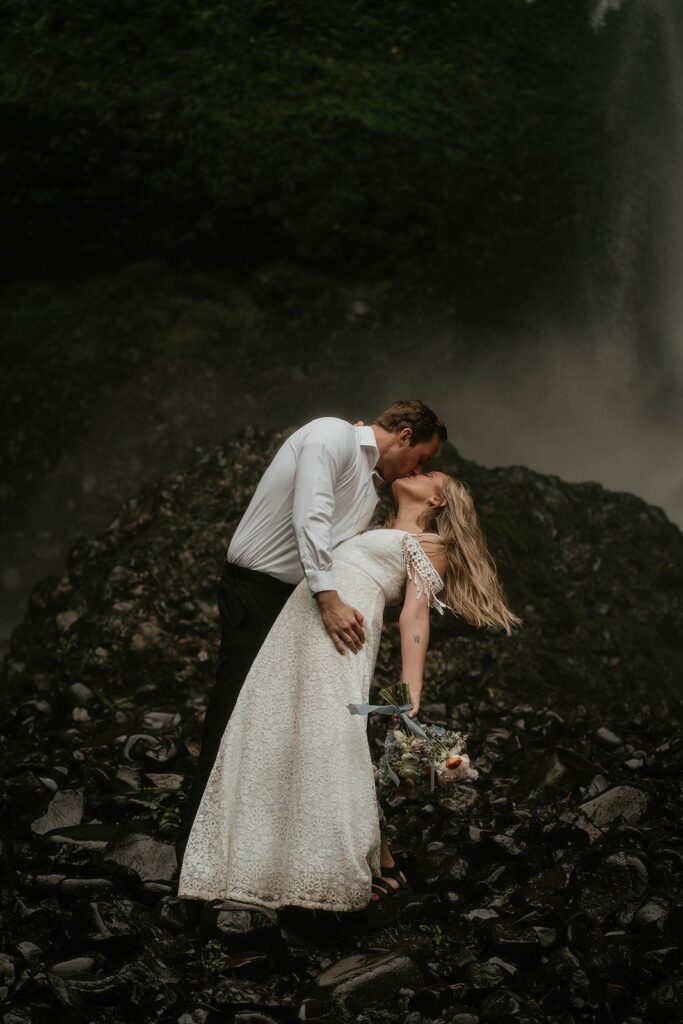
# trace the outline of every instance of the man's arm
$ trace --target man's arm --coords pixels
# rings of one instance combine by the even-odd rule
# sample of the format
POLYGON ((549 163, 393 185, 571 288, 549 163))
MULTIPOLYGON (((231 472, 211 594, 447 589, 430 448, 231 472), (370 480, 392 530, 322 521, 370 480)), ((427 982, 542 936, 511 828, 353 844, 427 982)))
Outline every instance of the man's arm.
POLYGON ((299 451, 295 475, 292 518, 296 541, 303 568, 310 588, 319 605, 324 624, 336 648, 342 655, 346 645, 356 652, 365 640, 361 613, 343 601, 337 592, 333 569, 331 528, 335 504, 335 488, 339 479, 345 455, 343 436, 329 430, 324 437, 307 439, 299 451))
POLYGON ((335 490, 339 477, 339 461, 340 453, 332 438, 332 444, 325 440, 305 442, 298 454, 294 485, 292 521, 302 566, 310 588, 314 594, 324 590, 336 590, 332 568, 331 541, 332 518, 335 506, 335 490))

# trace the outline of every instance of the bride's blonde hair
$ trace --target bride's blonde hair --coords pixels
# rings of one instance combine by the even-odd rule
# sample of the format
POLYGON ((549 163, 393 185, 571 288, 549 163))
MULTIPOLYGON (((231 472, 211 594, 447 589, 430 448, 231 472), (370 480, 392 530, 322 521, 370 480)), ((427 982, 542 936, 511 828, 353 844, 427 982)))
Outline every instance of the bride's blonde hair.
MULTIPOLYGON (((439 597, 469 624, 477 627, 486 626, 497 629, 503 628, 509 637, 513 626, 519 626, 524 622, 508 608, 496 571, 496 564, 488 549, 478 519, 470 491, 464 483, 444 473, 445 480, 441 493, 447 504, 430 509, 420 518, 424 531, 439 534, 446 559, 446 568, 443 576, 444 588, 439 597)), ((385 526, 392 527, 396 518, 396 511, 389 513, 385 526)))

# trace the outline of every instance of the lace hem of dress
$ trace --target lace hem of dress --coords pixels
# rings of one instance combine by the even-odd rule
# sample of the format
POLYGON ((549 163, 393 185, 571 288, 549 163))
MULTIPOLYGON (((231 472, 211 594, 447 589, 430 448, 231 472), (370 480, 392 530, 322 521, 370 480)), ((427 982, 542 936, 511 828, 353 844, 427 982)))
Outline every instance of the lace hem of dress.
POLYGON ((210 892, 197 889, 190 892, 178 891, 178 898, 186 900, 200 900, 208 902, 214 902, 218 900, 232 901, 274 909, 278 909, 287 906, 296 906, 308 909, 316 909, 340 912, 345 912, 363 909, 367 906, 371 898, 371 891, 351 895, 345 900, 333 899, 328 901, 320 899, 314 900, 292 894, 291 896, 267 898, 260 894, 243 889, 233 888, 226 891, 224 895, 217 897, 215 891, 210 892))
POLYGON ((450 607, 439 599, 436 594, 443 589, 444 583, 420 544, 411 534, 407 533, 402 536, 403 555, 408 577, 415 583, 418 597, 427 594, 429 607, 435 607, 442 616, 445 609, 450 607))

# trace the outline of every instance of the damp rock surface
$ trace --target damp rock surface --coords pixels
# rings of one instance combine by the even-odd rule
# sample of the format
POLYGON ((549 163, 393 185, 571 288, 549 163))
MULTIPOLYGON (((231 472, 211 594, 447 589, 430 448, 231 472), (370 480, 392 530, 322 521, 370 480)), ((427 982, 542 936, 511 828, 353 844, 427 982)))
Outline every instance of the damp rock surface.
MULTIPOLYGON (((471 629, 454 617, 433 622, 421 717, 463 730, 479 779, 421 801, 394 794, 383 802, 392 849, 413 890, 349 915, 178 900, 174 839, 180 808, 192 780, 219 641, 215 588, 231 534, 262 472, 284 435, 252 431, 218 449, 204 450, 125 504, 105 532, 76 542, 63 575, 38 583, 3 666, 0 759, 2 766, 0 868, 4 945, 0 954, 0 1002, 3 1024, 41 1024, 56 1018, 193 1024, 362 1020, 371 1024, 422 1024, 676 1022, 683 986, 682 708, 677 682, 682 676, 683 537, 663 514, 637 498, 515 467, 484 470, 446 446, 441 465, 469 483, 512 607, 524 618, 524 628, 511 638, 471 629)), ((376 671, 377 686, 396 681, 401 650, 395 612, 389 611, 376 671)), ((370 719, 367 735, 374 758, 381 755, 385 723, 370 719)))

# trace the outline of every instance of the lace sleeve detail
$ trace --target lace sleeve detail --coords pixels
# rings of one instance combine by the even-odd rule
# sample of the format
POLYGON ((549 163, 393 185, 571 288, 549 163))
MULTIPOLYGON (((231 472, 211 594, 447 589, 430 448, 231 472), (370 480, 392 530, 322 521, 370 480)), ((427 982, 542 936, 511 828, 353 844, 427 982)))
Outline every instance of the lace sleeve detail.
POLYGON ((444 588, 444 582, 420 544, 412 535, 405 533, 402 538, 403 557, 406 568, 407 576, 415 583, 418 596, 427 595, 429 607, 436 607, 439 613, 443 615, 444 609, 450 607, 438 599, 435 595, 444 588))

